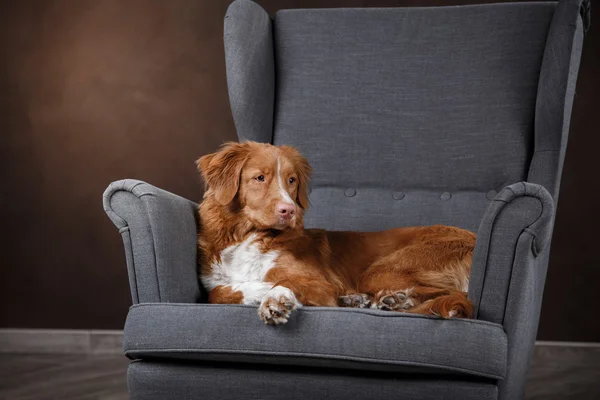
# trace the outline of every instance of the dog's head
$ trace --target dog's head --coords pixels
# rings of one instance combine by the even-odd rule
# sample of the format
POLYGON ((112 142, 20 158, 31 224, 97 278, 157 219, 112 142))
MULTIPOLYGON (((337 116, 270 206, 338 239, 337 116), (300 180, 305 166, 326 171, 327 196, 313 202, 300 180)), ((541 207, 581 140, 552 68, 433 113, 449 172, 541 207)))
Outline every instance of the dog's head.
POLYGON ((293 147, 281 146, 252 142, 235 143, 231 142, 224 145, 218 152, 201 157, 197 163, 207 186, 205 201, 214 201, 240 215, 258 229, 270 229, 283 230, 301 226, 303 213, 308 206, 307 186, 311 171, 310 164, 293 147))

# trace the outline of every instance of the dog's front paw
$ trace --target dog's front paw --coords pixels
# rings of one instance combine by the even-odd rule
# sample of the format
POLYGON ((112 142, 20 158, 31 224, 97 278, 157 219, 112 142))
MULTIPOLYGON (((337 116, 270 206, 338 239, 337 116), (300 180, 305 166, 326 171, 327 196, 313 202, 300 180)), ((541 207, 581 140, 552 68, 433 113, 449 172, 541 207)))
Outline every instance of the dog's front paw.
POLYGON ((266 324, 275 325, 285 324, 288 320, 290 314, 296 307, 300 305, 296 299, 292 291, 287 288, 280 286, 276 286, 269 291, 263 298, 258 310, 258 313, 260 317, 266 324))

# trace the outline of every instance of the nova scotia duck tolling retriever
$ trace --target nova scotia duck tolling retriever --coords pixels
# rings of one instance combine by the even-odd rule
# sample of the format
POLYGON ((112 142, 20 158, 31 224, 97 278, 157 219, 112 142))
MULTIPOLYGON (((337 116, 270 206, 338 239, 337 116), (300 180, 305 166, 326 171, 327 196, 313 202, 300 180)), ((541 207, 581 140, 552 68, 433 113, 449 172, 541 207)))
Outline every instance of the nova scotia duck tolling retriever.
POLYGON ((345 232, 303 228, 303 215, 309 205, 307 190, 312 168, 295 148, 252 142, 226 143, 218 152, 201 157, 197 163, 206 184, 206 191, 199 209, 201 226, 198 239, 200 255, 200 280, 209 293, 209 302, 220 304, 246 304, 258 306, 259 317, 267 324, 285 324, 296 307, 311 306, 370 308, 438 316, 445 318, 471 316, 472 306, 467 294, 475 235, 467 230, 443 225, 399 228, 378 232, 345 232))

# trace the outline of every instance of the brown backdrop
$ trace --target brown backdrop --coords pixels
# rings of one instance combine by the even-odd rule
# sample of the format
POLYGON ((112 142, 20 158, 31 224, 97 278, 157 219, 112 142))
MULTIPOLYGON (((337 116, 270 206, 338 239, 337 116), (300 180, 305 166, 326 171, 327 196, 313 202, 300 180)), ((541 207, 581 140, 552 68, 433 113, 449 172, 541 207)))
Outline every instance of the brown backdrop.
MULTIPOLYGON (((229 0, 124 1, 120 0, 65 0, 57 1, 4 1, 0 7, 0 134, 0 214, 2 225, 2 250, 0 286, 0 327, 121 329, 130 302, 123 250, 120 237, 101 209, 101 194, 110 181, 128 177, 140 179, 192 199, 200 199, 202 192, 193 161, 201 155, 212 151, 223 141, 236 139, 227 98, 222 40, 222 20, 229 0)), ((597 205, 600 200, 600 183, 592 168, 600 141, 594 133, 598 118, 591 108, 598 105, 600 43, 599 30, 593 27, 586 39, 563 182, 539 338, 549 340, 575 340, 592 341, 600 339, 600 324, 591 312, 599 302, 600 256, 595 247, 597 205)), ((259 0, 272 13, 278 8, 313 7, 421 5, 460 4, 476 1, 259 0)))

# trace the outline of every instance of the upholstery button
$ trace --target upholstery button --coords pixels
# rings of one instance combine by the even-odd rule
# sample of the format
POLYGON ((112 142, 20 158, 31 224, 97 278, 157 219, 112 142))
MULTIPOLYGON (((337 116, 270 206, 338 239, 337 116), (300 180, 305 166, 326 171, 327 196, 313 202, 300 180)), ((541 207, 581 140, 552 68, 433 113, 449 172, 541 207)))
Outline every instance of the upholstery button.
POLYGON ((497 194, 497 191, 495 190, 490 190, 486 195, 487 199, 492 200, 494 199, 497 194))
POLYGON ((447 192, 445 192, 441 194, 440 199, 444 201, 445 201, 449 200, 452 196, 451 193, 447 192))
POLYGON ((394 192, 392 195, 393 199, 398 200, 402 200, 405 196, 406 195, 402 192, 394 192))
POLYGON ((344 193, 346 197, 352 197, 356 195, 356 190, 351 188, 347 188, 344 193))

